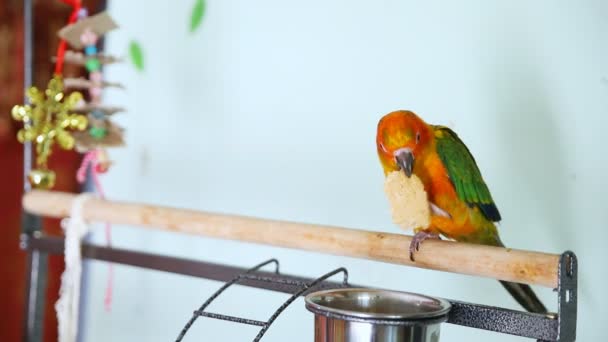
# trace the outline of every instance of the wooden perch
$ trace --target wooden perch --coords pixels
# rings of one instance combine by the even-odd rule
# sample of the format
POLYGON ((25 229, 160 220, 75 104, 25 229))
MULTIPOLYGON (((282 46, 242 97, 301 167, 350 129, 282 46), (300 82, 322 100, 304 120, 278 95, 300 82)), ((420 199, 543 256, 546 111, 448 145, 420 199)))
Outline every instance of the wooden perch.
MULTIPOLYGON (((83 217, 88 220, 146 227, 223 239, 235 240, 372 260, 510 281, 557 288, 559 255, 445 241, 426 240, 416 255, 416 262, 410 262, 408 248, 412 238, 405 235, 263 219, 231 215, 227 215, 141 204, 119 202, 90 198, 83 205, 83 217)), ((69 193, 35 190, 26 194, 23 199, 23 207, 31 213, 52 217, 68 217, 75 195, 69 193)))

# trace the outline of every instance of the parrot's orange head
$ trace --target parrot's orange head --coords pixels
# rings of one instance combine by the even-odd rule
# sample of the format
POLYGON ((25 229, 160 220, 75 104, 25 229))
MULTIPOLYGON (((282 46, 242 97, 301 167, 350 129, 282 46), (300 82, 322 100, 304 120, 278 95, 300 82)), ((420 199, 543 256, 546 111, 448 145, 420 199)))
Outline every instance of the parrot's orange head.
POLYGON ((382 117, 378 124, 376 140, 378 154, 383 167, 385 174, 402 169, 409 178, 414 170, 414 161, 425 149, 432 138, 430 126, 427 124, 413 112, 401 110, 392 112, 382 117))

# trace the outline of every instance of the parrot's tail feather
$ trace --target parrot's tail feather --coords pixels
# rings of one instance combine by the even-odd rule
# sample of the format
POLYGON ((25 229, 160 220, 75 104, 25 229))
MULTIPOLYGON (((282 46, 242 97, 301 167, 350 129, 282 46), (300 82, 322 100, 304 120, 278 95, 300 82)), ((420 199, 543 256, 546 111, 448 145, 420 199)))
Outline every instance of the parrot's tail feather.
POLYGON ((504 281, 500 281, 500 282, 519 304, 523 306, 528 312, 539 313, 547 313, 547 309, 539 299, 531 288, 531 287, 525 284, 504 281))

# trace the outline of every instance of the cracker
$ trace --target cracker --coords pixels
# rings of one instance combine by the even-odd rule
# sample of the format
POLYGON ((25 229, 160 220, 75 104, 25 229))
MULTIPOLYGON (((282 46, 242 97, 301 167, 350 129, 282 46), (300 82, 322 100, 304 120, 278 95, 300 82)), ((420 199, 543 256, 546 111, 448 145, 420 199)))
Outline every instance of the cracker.
POLYGON ((429 226, 430 220, 430 208, 425 190, 423 185, 419 178, 415 175, 408 177, 401 171, 393 171, 386 176, 385 180, 384 189, 390 205, 393 222, 404 230, 412 230, 415 228, 425 228, 429 226))

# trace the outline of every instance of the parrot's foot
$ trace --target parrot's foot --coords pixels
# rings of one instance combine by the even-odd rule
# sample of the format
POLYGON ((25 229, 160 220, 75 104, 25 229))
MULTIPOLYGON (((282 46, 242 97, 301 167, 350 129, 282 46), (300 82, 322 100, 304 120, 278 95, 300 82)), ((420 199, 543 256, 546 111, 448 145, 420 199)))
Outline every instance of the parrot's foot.
POLYGON ((440 238, 439 234, 431 232, 428 232, 424 230, 419 230, 421 231, 416 232, 412 239, 412 240, 409 247, 410 256, 410 260, 414 262, 415 262, 414 254, 420 249, 420 244, 421 246, 422 242, 428 239, 440 239, 440 238))

